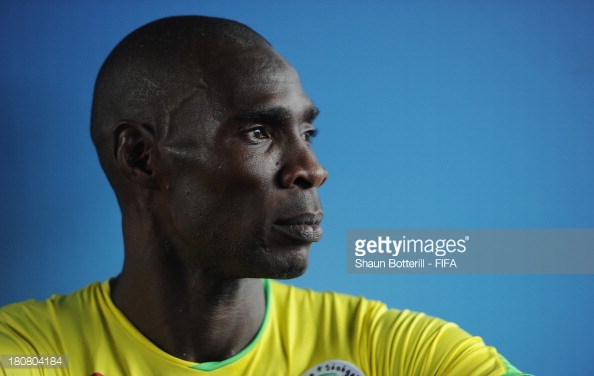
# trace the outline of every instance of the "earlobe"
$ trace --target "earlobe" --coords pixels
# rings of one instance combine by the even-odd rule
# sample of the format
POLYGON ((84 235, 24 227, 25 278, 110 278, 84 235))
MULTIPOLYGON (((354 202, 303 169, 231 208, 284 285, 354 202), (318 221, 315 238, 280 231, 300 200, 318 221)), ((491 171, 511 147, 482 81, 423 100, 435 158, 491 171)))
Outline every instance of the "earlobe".
POLYGON ((146 127, 134 121, 126 120, 119 123, 114 132, 114 156, 119 169, 126 179, 142 186, 153 189, 157 187, 154 168, 155 150, 154 146, 155 140, 153 132, 146 127))

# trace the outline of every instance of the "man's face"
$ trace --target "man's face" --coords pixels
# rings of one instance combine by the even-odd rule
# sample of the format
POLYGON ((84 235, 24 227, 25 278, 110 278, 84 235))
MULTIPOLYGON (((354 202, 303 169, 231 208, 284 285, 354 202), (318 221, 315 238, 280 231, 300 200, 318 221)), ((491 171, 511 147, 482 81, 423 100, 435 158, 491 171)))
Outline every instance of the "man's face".
POLYGON ((312 123, 318 112, 304 92, 294 69, 267 45, 240 51, 229 51, 229 58, 204 67, 204 77, 171 114, 169 133, 160 148, 164 190, 159 200, 159 211, 171 250, 189 270, 204 271, 221 278, 291 278, 301 275, 306 270, 310 244, 320 239, 322 212, 317 189, 327 179, 327 172, 319 165, 310 145, 314 130, 312 123))

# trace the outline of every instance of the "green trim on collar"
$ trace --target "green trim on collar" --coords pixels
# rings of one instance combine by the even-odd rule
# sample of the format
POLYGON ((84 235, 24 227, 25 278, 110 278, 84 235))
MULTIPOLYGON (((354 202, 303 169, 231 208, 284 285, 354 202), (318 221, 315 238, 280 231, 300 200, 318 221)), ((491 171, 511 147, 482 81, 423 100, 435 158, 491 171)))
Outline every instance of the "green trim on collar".
POLYGON ((528 374, 522 372, 512 365, 507 359, 500 355, 499 356, 500 360, 504 363, 505 366, 507 371, 506 372, 503 376, 530 376, 532 375, 528 374))

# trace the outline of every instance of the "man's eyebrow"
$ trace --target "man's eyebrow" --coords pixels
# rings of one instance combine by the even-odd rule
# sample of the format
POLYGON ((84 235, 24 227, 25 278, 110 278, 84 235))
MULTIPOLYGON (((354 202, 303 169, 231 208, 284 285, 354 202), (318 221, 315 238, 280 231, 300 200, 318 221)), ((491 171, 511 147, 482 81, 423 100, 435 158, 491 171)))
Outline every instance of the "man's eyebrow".
MULTIPOLYGON (((265 108, 256 108, 245 111, 235 116, 235 120, 242 122, 252 122, 268 124, 275 123, 286 124, 291 117, 291 111, 286 108, 281 106, 265 108)), ((304 112, 303 117, 303 121, 308 122, 313 122, 320 112, 316 106, 308 106, 304 112)))
POLYGON ((306 111, 306 115, 304 120, 311 123, 315 120, 320 113, 320 111, 318 107, 311 105, 306 111))

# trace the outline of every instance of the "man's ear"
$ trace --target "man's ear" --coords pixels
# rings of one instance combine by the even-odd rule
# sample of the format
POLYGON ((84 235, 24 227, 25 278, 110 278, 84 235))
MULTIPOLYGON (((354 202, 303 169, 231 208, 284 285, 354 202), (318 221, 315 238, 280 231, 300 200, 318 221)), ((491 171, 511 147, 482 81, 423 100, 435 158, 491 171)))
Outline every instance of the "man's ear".
POLYGON ((150 189, 156 189, 158 186, 155 174, 155 137, 153 131, 147 127, 134 121, 126 120, 119 123, 114 132, 114 150, 116 162, 118 168, 125 178, 134 183, 150 189))

